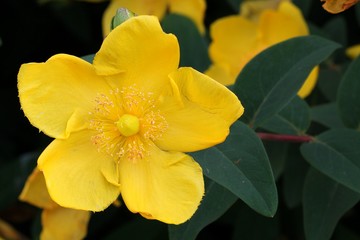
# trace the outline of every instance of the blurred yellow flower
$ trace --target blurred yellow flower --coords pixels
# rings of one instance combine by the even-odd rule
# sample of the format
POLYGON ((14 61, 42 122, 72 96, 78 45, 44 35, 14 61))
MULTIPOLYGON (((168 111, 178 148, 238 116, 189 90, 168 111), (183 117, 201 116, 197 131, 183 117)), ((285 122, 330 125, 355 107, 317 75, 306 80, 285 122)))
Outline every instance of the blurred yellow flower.
POLYGON ((109 5, 104 13, 102 22, 103 26, 103 35, 106 36, 109 34, 110 30, 111 21, 116 12, 120 8, 126 8, 135 13, 139 15, 155 15, 161 20, 164 16, 167 10, 168 10, 172 13, 183 15, 193 20, 196 25, 201 33, 205 33, 204 20, 204 16, 206 8, 206 0, 111 0, 109 5))
POLYGON ((90 212, 86 211, 70 209, 61 207, 51 200, 47 190, 44 177, 41 171, 35 169, 26 182, 26 183, 19 198, 24 201, 43 209, 41 218, 42 226, 42 231, 39 239, 45 240, 49 239, 56 240, 63 240, 74 239, 72 240, 82 239, 86 236, 88 223, 90 218, 90 212))
POLYGON ((114 29, 105 39, 92 64, 74 56, 59 54, 52 57, 45 63, 31 63, 22 65, 18 75, 18 85, 21 107, 31 123, 45 133, 55 139, 44 151, 38 159, 38 168, 43 171, 50 197, 61 206, 70 208, 94 211, 101 211, 115 201, 120 193, 129 210, 150 219, 156 219, 166 223, 177 224, 182 223, 190 218, 196 210, 204 193, 204 184, 201 166, 185 153, 204 149, 223 142, 228 135, 230 125, 242 115, 244 109, 236 96, 225 87, 207 76, 190 68, 178 68, 180 55, 178 42, 174 35, 164 33, 157 18, 153 16, 137 16, 129 19, 114 29))
POLYGON ((352 6, 359 2, 359 0, 321 0, 321 2, 326 2, 323 4, 323 8, 327 11, 334 14, 339 13, 346 10, 352 6))
POLYGON ((354 45, 346 49, 346 52, 345 52, 348 57, 353 59, 357 58, 360 54, 360 44, 355 44, 357 45, 354 45))
MULTIPOLYGON (((234 83, 239 73, 248 62, 259 53, 265 49, 275 44, 293 37, 308 35, 309 33, 306 23, 299 9, 289 1, 282 1, 276 10, 270 9, 263 10, 259 15, 258 20, 251 20, 241 15, 230 16, 222 18, 216 21, 211 25, 210 30, 212 41, 209 48, 209 54, 213 64, 205 73, 225 85, 230 85, 234 83)), ((319 68, 315 67, 298 93, 299 96, 304 98, 310 94, 316 83, 319 68)))

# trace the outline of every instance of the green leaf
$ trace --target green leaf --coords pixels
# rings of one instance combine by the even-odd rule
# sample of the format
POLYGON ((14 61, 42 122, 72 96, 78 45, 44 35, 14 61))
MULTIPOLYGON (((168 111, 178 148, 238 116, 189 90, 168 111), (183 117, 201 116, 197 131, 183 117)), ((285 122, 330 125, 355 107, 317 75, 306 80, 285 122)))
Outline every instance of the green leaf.
POLYGON ((342 74, 342 69, 338 69, 341 67, 337 67, 339 68, 320 69, 317 85, 317 87, 327 100, 332 101, 336 101, 337 97, 337 93, 343 73, 342 74))
POLYGON ((271 47, 262 52, 249 62, 240 73, 234 86, 234 91, 242 102, 246 110, 242 118, 245 122, 249 123, 255 128, 262 125, 266 121, 282 110, 295 96, 310 72, 313 68, 324 60, 336 49, 340 47, 337 43, 315 36, 296 37, 295 38, 282 42, 271 47))
POLYGON ((199 32, 195 24, 188 18, 180 15, 174 14, 168 14, 161 22, 162 26, 165 32, 171 33, 175 34, 178 39, 180 47, 180 66, 187 66, 192 67, 197 70, 201 72, 205 71, 209 67, 210 63, 207 50, 208 46, 204 39, 199 32))
POLYGON ((214 147, 191 154, 201 166, 204 174, 211 179, 229 190, 234 194, 241 199, 254 210, 266 216, 273 216, 276 212, 278 200, 276 187, 269 161, 262 143, 255 133, 247 126, 240 122, 236 122, 231 129, 230 134, 224 143, 214 147))
POLYGON ((141 240, 145 239, 150 240, 158 240, 166 231, 166 226, 164 223, 157 221, 151 221, 140 216, 137 216, 134 220, 127 223, 123 225, 117 229, 107 236, 101 239, 109 240, 128 239, 137 240, 141 240))
POLYGON ((313 142, 304 144, 301 147, 301 152, 307 161, 315 168, 327 176, 353 190, 360 193, 360 151, 358 150, 360 145, 360 133, 354 130, 346 129, 332 129, 318 136, 313 142))
POLYGON ((307 240, 329 240, 335 228, 337 223, 342 216, 360 200, 360 194, 353 191, 332 180, 314 169, 310 169, 305 181, 304 187, 303 200, 304 224, 305 234, 307 240))
POLYGON ((275 141, 264 141, 263 143, 270 162, 271 167, 274 175, 275 180, 277 180, 283 174, 285 162, 286 160, 289 144, 283 142, 275 141))
POLYGON ((284 108, 277 114, 275 115, 263 124, 260 127, 272 132, 283 134, 298 135, 304 135, 310 125, 310 115, 309 108, 306 102, 299 97, 295 96, 295 98, 284 108))
POLYGON ((360 73, 360 58, 356 58, 348 68, 344 75, 341 83, 338 90, 338 107, 340 114, 340 116, 344 123, 347 127, 356 129, 360 130, 360 83, 359 79, 360 73))
POLYGON ((286 206, 290 208, 294 208, 300 205, 302 201, 302 196, 303 192, 302 191, 305 178, 307 171, 308 173, 309 165, 300 154, 298 145, 292 144, 289 149, 288 154, 286 157, 285 170, 284 170, 282 187, 283 191, 284 199, 286 206))
POLYGON ((293 3, 299 7, 301 11, 304 16, 308 16, 309 13, 311 9, 311 5, 313 1, 314 0, 294 0, 293 3))
POLYGON ((180 240, 184 239, 189 240, 195 239, 198 234, 203 228, 217 219, 222 215, 235 203, 238 198, 228 190, 213 181, 206 178, 206 190, 205 195, 198 209, 192 218, 188 221, 180 225, 169 225, 169 236, 170 240, 180 240))
POLYGON ((93 60, 95 56, 95 54, 90 54, 88 55, 82 56, 81 58, 86 61, 92 64, 93 62, 93 60))
POLYGON ((281 227, 280 221, 279 214, 276 214, 274 218, 268 218, 257 214, 244 204, 243 204, 237 209, 237 216, 233 220, 235 223, 235 227, 233 233, 232 240, 262 240, 279 239, 280 233, 280 225, 281 227))
POLYGON ((344 126, 339 116, 338 110, 336 104, 334 103, 326 103, 328 104, 324 104, 312 107, 310 112, 312 121, 314 121, 323 125, 329 128, 344 128, 344 126))
POLYGON ((240 6, 243 0, 227 0, 227 1, 233 9, 234 11, 238 13, 240 8, 240 6))
POLYGON ((347 45, 347 37, 348 33, 347 32, 347 28, 345 19, 341 16, 337 15, 332 18, 323 26, 323 30, 329 35, 330 39, 342 45, 347 45))
POLYGON ((26 180, 36 165, 36 161, 39 154, 36 152, 32 153, 32 152, 20 156, 19 158, 5 164, 1 165, 0 172, 0 187, 1 191, 0 200, 0 210, 1 210, 7 207, 12 203, 16 202, 20 193, 24 185, 26 180))

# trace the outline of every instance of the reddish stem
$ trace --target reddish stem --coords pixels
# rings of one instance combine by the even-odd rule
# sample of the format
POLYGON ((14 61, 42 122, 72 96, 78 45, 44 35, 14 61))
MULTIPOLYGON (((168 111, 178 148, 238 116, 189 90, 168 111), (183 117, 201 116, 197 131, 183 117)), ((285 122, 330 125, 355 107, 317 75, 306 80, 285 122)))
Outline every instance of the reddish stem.
POLYGON ((275 141, 294 142, 309 142, 313 140, 314 139, 310 136, 305 136, 287 135, 278 134, 264 133, 260 132, 256 134, 258 135, 260 139, 265 140, 275 141))

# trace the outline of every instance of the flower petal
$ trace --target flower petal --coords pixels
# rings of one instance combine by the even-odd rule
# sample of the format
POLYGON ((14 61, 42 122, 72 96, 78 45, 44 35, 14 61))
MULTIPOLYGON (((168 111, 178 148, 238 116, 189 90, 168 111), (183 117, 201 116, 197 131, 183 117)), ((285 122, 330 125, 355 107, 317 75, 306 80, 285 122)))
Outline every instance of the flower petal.
POLYGON ((213 64, 206 70, 205 74, 210 77, 222 84, 226 86, 232 85, 234 82, 234 77, 231 76, 229 67, 227 65, 223 64, 213 64))
POLYGON ((206 8, 206 1, 202 0, 169 0, 170 8, 170 12, 175 13, 177 13, 185 16, 193 20, 196 25, 201 33, 204 34, 205 32, 204 20, 204 16, 206 8))
POLYGON ((99 211, 103 210, 111 204, 118 196, 120 191, 119 186, 114 184, 118 182, 118 178, 115 164, 110 155, 102 154, 91 141, 91 137, 97 133, 90 131, 80 131, 70 135, 68 139, 62 140, 55 139, 44 151, 38 159, 38 167, 44 174, 49 193, 52 199, 61 206, 76 209, 94 211, 99 211))
POLYGON ((305 21, 300 11, 296 6, 289 2, 282 2, 279 7, 278 11, 270 10, 264 11, 260 18, 259 25, 259 30, 261 33, 262 38, 261 40, 264 45, 270 46, 293 37, 308 35, 308 29, 305 21))
POLYGON ((144 89, 145 93, 155 89, 161 89, 168 80, 167 76, 171 72, 177 69, 179 62, 179 46, 176 37, 171 34, 167 34, 163 32, 157 18, 152 16, 138 16, 129 19, 114 29, 105 39, 99 51, 94 58, 94 65, 98 74, 107 76, 114 75, 108 79, 115 86, 124 86, 135 85, 144 89))
POLYGON ((258 28, 256 24, 245 18, 240 16, 228 16, 230 17, 225 17, 218 20, 213 23, 210 28, 210 32, 212 40, 212 42, 209 47, 209 53, 212 61, 216 64, 221 64, 224 62, 230 65, 232 71, 232 75, 237 76, 241 69, 245 63, 241 63, 242 59, 250 52, 259 47, 257 41, 258 37, 256 28, 258 28))
POLYGON ((297 94, 298 96, 302 98, 306 98, 312 91, 314 89, 317 82, 318 75, 319 69, 319 67, 315 67, 310 73, 309 75, 300 89, 297 94))
POLYGON ((357 45, 354 45, 346 49, 346 54, 349 58, 353 59, 357 58, 360 54, 360 44, 355 44, 357 45))
POLYGON ((339 13, 346 10, 352 6, 359 2, 359 0, 321 0, 322 2, 326 2, 323 4, 323 8, 327 11, 334 14, 339 13))
POLYGON ((40 208, 44 208, 51 209, 57 207, 58 205, 51 199, 46 186, 45 180, 43 174, 39 169, 35 168, 32 173, 28 178, 22 191, 19 197, 20 200, 25 201, 40 208))
POLYGON ((103 91, 108 92, 110 88, 103 79, 97 76, 94 71, 92 65, 81 59, 70 55, 61 54, 51 57, 46 63, 35 63, 23 64, 19 70, 18 79, 18 83, 19 95, 22 108, 25 114, 33 125, 48 135, 55 138, 67 138, 71 132, 80 130, 86 127, 84 120, 88 117, 88 112, 93 110, 94 99, 97 93, 103 91))
POLYGON ((164 98, 159 107, 161 112, 166 120, 169 128, 164 132, 160 138, 155 141, 156 145, 162 149, 167 150, 185 152, 195 151, 210 147, 224 141, 228 134, 230 125, 240 117, 244 110, 238 98, 229 90, 226 87, 205 75, 191 68, 180 68, 179 70, 170 74, 170 78, 173 82, 174 89, 174 93, 173 97, 164 98))
POLYGON ((120 160, 120 178, 122 189, 121 193, 124 201, 129 210, 133 212, 138 212, 146 218, 158 220, 170 224, 179 224, 184 222, 190 218, 196 210, 201 200, 204 193, 204 185, 201 167, 189 156, 185 154, 177 152, 164 152, 154 146, 149 146, 147 149, 148 156, 143 159, 132 161, 125 159, 120 160))
POLYGON ((39 239, 57 239, 61 240, 69 239, 78 240, 82 239, 86 236, 87 232, 87 226, 90 219, 90 212, 64 208, 60 207, 53 209, 47 209, 42 212, 42 231, 39 239))
POLYGON ((110 28, 112 19, 119 8, 126 8, 138 15, 154 15, 161 19, 164 15, 166 11, 167 0, 135 0, 137 1, 131 0, 112 0, 106 9, 104 13, 102 22, 103 26, 103 34, 105 38, 110 32, 110 28))

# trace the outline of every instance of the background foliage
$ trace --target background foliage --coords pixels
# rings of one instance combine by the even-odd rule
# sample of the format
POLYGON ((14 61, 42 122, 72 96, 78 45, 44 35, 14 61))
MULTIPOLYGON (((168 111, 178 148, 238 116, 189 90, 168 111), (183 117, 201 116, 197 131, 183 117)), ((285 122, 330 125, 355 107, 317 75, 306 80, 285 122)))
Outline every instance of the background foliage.
MULTIPOLYGON (((191 154, 203 168, 206 184, 206 194, 198 210, 191 220, 179 226, 168 226, 159 222, 146 220, 129 212, 125 207, 111 207, 104 212, 93 214, 89 226, 88 239, 284 239, 360 239, 360 209, 358 203, 360 199, 360 59, 352 60, 345 55, 345 49, 360 42, 360 4, 339 15, 332 15, 322 10, 320 1, 308 0, 296 0, 296 4, 300 7, 310 27, 312 36, 296 38, 279 44, 261 53, 245 67, 232 89, 246 107, 245 115, 232 126, 230 135, 224 143, 212 148, 191 154), (321 69, 318 83, 313 93, 304 100, 297 97, 296 93, 313 66, 320 65, 321 69), (264 132, 302 136, 311 135, 311 142, 292 142, 261 140, 256 132, 264 132)), ((21 111, 17 96, 17 72, 21 63, 46 61, 50 56, 61 52, 79 56, 89 55, 97 51, 102 43, 101 16, 108 2, 94 3, 75 1, 2 0, 0 10, 0 101, 2 105, 0 123, 0 237, 5 225, 13 226, 17 239, 37 239, 41 229, 40 210, 17 200, 19 194, 27 177, 34 167, 39 154, 51 140, 30 125, 21 111)), ((208 36, 201 36, 190 20, 172 13, 162 20, 163 30, 176 34, 181 45, 181 66, 191 66, 200 71, 206 70, 210 63, 207 50, 210 40, 208 36)), ((237 13, 241 0, 214 1, 208 0, 205 23, 207 27, 218 18, 237 13)))

